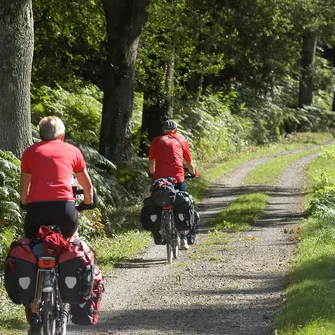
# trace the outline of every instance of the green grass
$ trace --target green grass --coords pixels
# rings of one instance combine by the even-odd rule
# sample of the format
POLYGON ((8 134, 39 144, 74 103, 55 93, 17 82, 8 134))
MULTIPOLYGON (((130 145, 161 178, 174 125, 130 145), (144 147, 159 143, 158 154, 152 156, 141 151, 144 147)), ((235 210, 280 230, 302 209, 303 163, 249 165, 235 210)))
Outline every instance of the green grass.
MULTIPOLYGON (((315 215, 309 218, 303 223, 302 228, 301 241, 298 246, 296 253, 294 262, 290 269, 290 282, 286 292, 285 302, 283 304, 276 321, 276 326, 278 335, 296 335, 300 334, 307 335, 335 335, 335 329, 335 223, 334 219, 335 215, 335 209, 329 208, 321 215, 315 215)), ((318 183, 322 175, 326 174, 335 177, 334 157, 325 155, 321 155, 309 165, 308 172, 308 188, 309 194, 306 199, 310 200, 316 195, 312 192, 318 183)), ((331 177, 325 184, 328 182, 330 187, 334 187, 333 186, 331 177)))
POLYGON ((130 232, 125 233, 118 236, 114 236, 114 238, 106 238, 97 240, 91 243, 92 249, 95 255, 97 264, 101 267, 103 274, 108 273, 115 265, 133 258, 139 253, 149 246, 152 242, 152 238, 149 232, 130 231, 130 232))
POLYGON ((0 303, 0 335, 12 335, 21 334, 26 332, 28 328, 27 324, 25 321, 25 315, 23 306, 15 305, 8 298, 2 283, 1 282, 0 289, 0 294, 1 298, 0 303))
POLYGON ((334 139, 331 133, 303 133, 292 135, 285 142, 256 147, 251 147, 240 153, 232 155, 229 158, 226 162, 218 163, 215 162, 211 163, 198 163, 197 167, 200 173, 200 178, 194 179, 196 180, 187 181, 187 189, 192 195, 195 201, 198 202, 204 194, 207 188, 219 178, 231 171, 237 166, 250 160, 280 153, 290 150, 298 149, 324 143, 327 141, 334 139))
POLYGON ((209 220, 208 225, 218 230, 227 229, 231 231, 239 231, 248 229, 256 220, 259 215, 263 212, 267 204, 268 196, 265 194, 255 192, 257 193, 251 193, 240 196, 223 211, 221 212, 213 218, 209 220))
POLYGON ((277 179, 283 172, 287 166, 291 163, 312 153, 321 150, 319 149, 311 149, 308 150, 289 155, 276 157, 254 169, 245 179, 244 182, 246 184, 252 184, 273 185, 276 183, 277 179))
POLYGON ((291 273, 290 284, 286 291, 286 301, 276 321, 276 326, 278 330, 278 334, 285 335, 301 334, 308 335, 316 334, 329 335, 335 334, 335 246, 333 237, 335 236, 335 226, 321 226, 319 219, 310 218, 304 223, 302 237, 291 273))

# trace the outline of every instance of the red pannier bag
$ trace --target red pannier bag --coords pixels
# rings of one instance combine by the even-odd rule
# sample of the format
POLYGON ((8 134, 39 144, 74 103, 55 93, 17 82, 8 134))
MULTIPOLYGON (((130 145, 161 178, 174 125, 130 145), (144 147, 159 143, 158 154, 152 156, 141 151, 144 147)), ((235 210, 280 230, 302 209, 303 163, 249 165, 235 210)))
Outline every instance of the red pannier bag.
POLYGON ((101 306, 102 296, 104 292, 104 280, 102 276, 101 272, 98 266, 95 266, 94 277, 94 285, 92 293, 91 298, 84 303, 79 305, 71 305, 71 309, 72 321, 74 324, 81 325, 93 325, 98 322, 100 310, 101 306))
POLYGON ((22 304, 27 306, 34 300, 37 272, 37 267, 36 256, 33 254, 32 249, 31 240, 27 238, 23 238, 11 244, 10 249, 5 261, 4 278, 4 285, 9 298, 16 304, 22 304))
POLYGON ((59 270, 59 287, 62 300, 67 303, 74 304, 81 304, 87 301, 91 297, 94 281, 94 255, 85 242, 76 236, 71 238, 67 239, 68 245, 68 249, 62 251, 58 258, 59 270))

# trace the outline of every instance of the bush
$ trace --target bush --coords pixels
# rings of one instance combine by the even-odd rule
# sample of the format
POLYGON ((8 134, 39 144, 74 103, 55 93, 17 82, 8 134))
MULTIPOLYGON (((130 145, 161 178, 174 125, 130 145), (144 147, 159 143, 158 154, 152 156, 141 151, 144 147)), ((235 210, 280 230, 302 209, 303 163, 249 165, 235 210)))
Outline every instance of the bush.
POLYGON ((92 85, 82 87, 78 82, 74 92, 68 91, 59 86, 55 90, 45 86, 32 90, 32 123, 37 125, 42 117, 53 115, 60 117, 63 121, 66 127, 66 137, 71 139, 76 142, 90 146, 98 150, 99 143, 101 122, 102 100, 102 92, 96 86, 92 85))
POLYGON ((186 107, 181 106, 177 106, 174 112, 173 117, 178 123, 179 132, 188 139, 194 158, 203 161, 210 161, 220 157, 220 160, 225 160, 230 153, 238 152, 252 142, 251 137, 252 123, 249 119, 242 118, 237 115, 232 115, 229 109, 235 94, 225 97, 222 93, 212 94, 209 93, 205 96, 197 103, 191 104, 186 107))

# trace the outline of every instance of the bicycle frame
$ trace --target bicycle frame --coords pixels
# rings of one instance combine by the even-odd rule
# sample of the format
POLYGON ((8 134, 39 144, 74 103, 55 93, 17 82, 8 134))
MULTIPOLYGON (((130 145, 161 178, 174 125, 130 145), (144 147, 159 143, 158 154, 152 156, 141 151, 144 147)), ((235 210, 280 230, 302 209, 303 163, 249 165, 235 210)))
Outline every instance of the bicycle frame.
POLYGON ((161 235, 165 238, 167 250, 167 259, 169 264, 171 264, 174 257, 174 259, 176 259, 178 255, 179 247, 179 234, 175 226, 175 224, 173 214, 173 207, 172 205, 167 207, 163 207, 162 214, 161 231, 161 235))

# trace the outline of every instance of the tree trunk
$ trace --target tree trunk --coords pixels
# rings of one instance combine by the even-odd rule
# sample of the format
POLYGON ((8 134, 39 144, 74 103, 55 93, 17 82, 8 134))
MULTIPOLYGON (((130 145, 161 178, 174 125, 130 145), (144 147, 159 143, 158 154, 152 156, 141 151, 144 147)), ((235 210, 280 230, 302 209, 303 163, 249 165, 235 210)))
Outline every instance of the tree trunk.
POLYGON ((149 152, 150 143, 154 137, 161 135, 161 125, 164 120, 170 117, 172 109, 174 70, 174 49, 171 55, 171 59, 167 60, 165 66, 164 81, 164 85, 159 86, 160 82, 150 83, 146 86, 144 93, 144 103, 142 116, 141 137, 141 141, 139 151, 139 156, 147 156, 149 152))
POLYGON ((0 141, 0 149, 10 151, 20 158, 23 151, 26 147, 32 143, 31 132, 30 91, 31 74, 34 42, 33 23, 32 0, 1 0, 0 5, 0 96, 0 128, 1 132, 0 141))
POLYGON ((316 34, 311 32, 306 32, 303 37, 303 41, 302 56, 301 60, 302 70, 299 88, 299 106, 301 107, 304 105, 310 106, 312 104, 313 96, 313 79, 315 58, 317 41, 316 34))
POLYGON ((167 109, 162 105, 157 97, 157 91, 146 90, 144 93, 144 101, 142 117, 141 135, 141 139, 139 151, 139 156, 148 156, 151 141, 155 137, 161 135, 162 130, 161 125, 162 121, 168 117, 167 109))
POLYGON ((333 100, 332 107, 332 111, 334 111, 335 113, 335 93, 334 91, 333 100))
POLYGON ((112 0, 102 0, 106 17, 108 41, 108 54, 104 93, 100 145, 99 152, 110 160, 116 163, 124 162, 130 160, 132 153, 132 142, 131 123, 133 108, 133 93, 134 77, 137 55, 138 44, 143 28, 148 16, 146 8, 150 0, 130 0, 126 1, 112 0))

